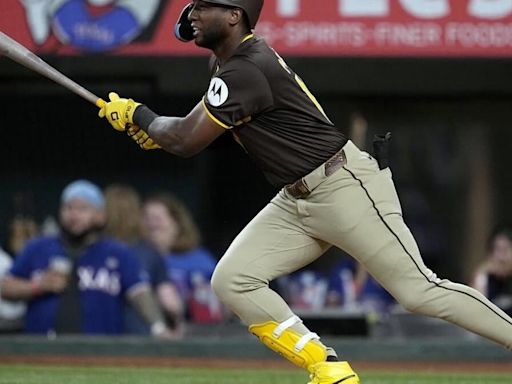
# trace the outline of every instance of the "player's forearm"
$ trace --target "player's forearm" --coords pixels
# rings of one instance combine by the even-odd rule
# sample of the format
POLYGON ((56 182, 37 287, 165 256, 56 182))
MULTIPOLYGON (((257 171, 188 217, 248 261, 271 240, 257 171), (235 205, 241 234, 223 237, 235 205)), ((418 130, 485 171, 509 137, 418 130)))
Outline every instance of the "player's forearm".
POLYGON ((187 157, 193 154, 187 147, 185 138, 186 136, 183 131, 182 124, 183 118, 175 117, 160 116, 144 105, 140 105, 136 110, 133 117, 134 123, 147 133, 148 135, 166 151, 181 157, 187 157))
POLYGON ((5 276, 0 282, 0 292, 3 299, 16 301, 19 300, 29 300, 36 296, 40 295, 41 289, 36 280, 30 280, 22 279, 11 276, 5 276))
POLYGON ((129 294, 128 298, 131 304, 135 309, 152 329, 152 333, 155 334, 160 333, 161 330, 155 328, 165 328, 165 323, 161 311, 156 302, 149 287, 146 289, 138 289, 130 294, 129 294))
POLYGON ((168 152, 181 157, 189 157, 198 153, 208 146, 214 139, 224 132, 224 129, 220 128, 214 123, 215 128, 205 128, 205 121, 209 121, 200 102, 198 103, 186 117, 178 117, 160 116, 156 114, 144 105, 139 106, 135 111, 133 118, 135 124, 148 133, 149 137, 157 143, 168 152))
POLYGON ((176 288, 172 284, 168 283, 163 283, 158 286, 156 291, 159 303, 167 315, 178 321, 183 317, 184 311, 184 305, 182 300, 176 288))
POLYGON ((183 118, 160 116, 152 122, 147 131, 150 137, 162 147, 166 151, 172 154, 182 157, 190 157, 197 153, 189 146, 186 130, 183 124, 183 118))

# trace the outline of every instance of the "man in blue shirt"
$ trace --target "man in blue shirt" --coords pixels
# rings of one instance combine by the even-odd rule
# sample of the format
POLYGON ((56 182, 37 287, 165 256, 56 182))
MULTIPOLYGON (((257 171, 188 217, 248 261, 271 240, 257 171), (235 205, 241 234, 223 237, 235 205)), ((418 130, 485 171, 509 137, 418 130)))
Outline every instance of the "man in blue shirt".
POLYGON ((146 272, 142 268, 138 260, 127 247, 116 241, 102 236, 101 232, 105 222, 105 215, 103 194, 97 186, 85 180, 78 180, 68 185, 62 193, 59 217, 60 235, 40 237, 31 241, 16 258, 8 276, 1 281, 2 296, 7 299, 28 301, 25 328, 26 333, 54 333, 119 334, 123 329, 123 301, 127 299, 150 325, 154 335, 170 335, 151 296, 146 272))

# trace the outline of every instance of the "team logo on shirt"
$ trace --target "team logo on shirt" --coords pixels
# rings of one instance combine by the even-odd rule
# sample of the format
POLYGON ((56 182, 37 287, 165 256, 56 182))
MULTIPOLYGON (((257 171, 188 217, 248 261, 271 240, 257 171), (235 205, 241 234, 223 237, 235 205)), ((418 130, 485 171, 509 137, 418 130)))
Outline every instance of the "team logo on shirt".
POLYGON ((121 291, 121 278, 118 272, 110 272, 107 268, 103 267, 96 269, 90 265, 85 267, 79 267, 77 270, 79 281, 78 286, 81 291, 89 290, 92 291, 100 291, 108 294, 112 296, 117 296, 121 291))
POLYGON ((223 104, 227 100, 229 93, 228 88, 225 82, 221 78, 215 77, 211 79, 211 80, 207 94, 207 98, 210 105, 217 107, 223 104))
POLYGON ((105 262, 107 268, 112 269, 117 269, 119 266, 119 261, 114 257, 108 257, 105 262))

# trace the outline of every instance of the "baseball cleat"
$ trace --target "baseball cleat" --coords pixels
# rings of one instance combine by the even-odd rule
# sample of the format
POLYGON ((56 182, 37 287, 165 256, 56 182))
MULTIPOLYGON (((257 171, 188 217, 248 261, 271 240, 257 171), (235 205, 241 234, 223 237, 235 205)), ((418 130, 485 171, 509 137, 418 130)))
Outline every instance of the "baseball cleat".
POLYGON ((311 381, 307 384, 359 384, 360 382, 358 375, 353 371, 348 362, 320 362, 308 367, 311 373, 310 377, 311 381))

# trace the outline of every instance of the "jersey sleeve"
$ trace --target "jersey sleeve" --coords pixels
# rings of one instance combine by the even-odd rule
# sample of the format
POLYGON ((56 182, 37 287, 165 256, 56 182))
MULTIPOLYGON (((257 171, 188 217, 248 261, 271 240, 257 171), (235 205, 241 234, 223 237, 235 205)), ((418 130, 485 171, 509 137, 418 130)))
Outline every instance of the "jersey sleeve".
POLYGON ((130 251, 126 249, 126 252, 122 255, 121 260, 121 282, 122 290, 126 292, 140 284, 149 284, 149 278, 148 274, 137 257, 130 251))
POLYGON ((160 284, 168 282, 168 279, 166 273, 166 267, 165 262, 163 257, 155 251, 151 249, 147 249, 144 255, 146 258, 146 265, 149 275, 151 285, 155 288, 160 284))
POLYGON ((155 270, 155 274, 154 278, 155 280, 153 283, 155 287, 161 284, 169 282, 169 278, 167 276, 167 272, 165 263, 163 258, 159 256, 158 257, 155 261, 155 265, 154 266, 155 270))
POLYGON ((9 274, 15 277, 26 279, 30 279, 34 268, 33 262, 33 258, 37 253, 37 243, 33 242, 29 242, 15 258, 13 263, 10 269, 9 274))
POLYGON ((209 86, 203 98, 203 105, 209 117, 223 127, 227 129, 240 125, 251 120, 256 115, 273 105, 273 99, 271 89, 267 79, 261 70, 254 64, 246 60, 238 59, 230 62, 216 72, 211 79, 209 86))

